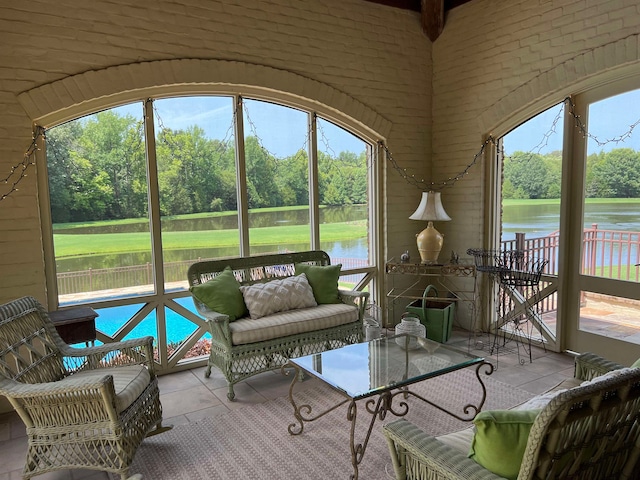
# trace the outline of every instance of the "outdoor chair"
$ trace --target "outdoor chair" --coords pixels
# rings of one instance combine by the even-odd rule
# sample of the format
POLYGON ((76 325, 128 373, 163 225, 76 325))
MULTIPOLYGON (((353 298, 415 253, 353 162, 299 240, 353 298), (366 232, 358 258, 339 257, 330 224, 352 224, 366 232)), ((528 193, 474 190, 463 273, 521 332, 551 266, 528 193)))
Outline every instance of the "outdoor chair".
MULTIPOLYGON (((431 436, 404 418, 383 426, 389 446, 396 479, 401 480, 531 480, 538 479, 605 480, 639 480, 640 474, 640 368, 627 368, 591 353, 585 353, 575 358, 574 377, 512 409, 488 411, 479 414, 474 422, 475 427, 437 437, 431 436)), ((632 367, 640 367, 639 359, 632 367)))
POLYGON ((129 476, 129 468, 139 445, 147 434, 156 434, 171 427, 161 427, 162 415, 157 378, 154 372, 152 336, 84 348, 74 348, 63 342, 42 305, 32 297, 24 297, 0 306, 0 395, 5 395, 26 426, 28 448, 23 475, 24 480, 51 471, 81 468, 111 472, 126 480, 129 476))

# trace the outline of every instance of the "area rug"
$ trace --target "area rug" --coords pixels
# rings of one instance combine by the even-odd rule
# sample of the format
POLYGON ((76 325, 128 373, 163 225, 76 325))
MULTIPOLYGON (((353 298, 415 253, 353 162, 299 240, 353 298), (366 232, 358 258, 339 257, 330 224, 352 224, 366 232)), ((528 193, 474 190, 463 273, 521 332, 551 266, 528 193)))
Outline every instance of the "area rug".
MULTIPOLYGON (((295 436, 288 433, 287 428, 294 420, 292 407, 288 398, 280 398, 265 403, 241 408, 218 416, 179 426, 168 432, 146 439, 137 452, 131 472, 142 474, 144 480, 187 480, 204 479, 229 480, 348 479, 353 472, 349 444, 350 423, 346 419, 347 405, 343 406, 313 422, 305 424, 303 434, 295 436)), ((466 369, 412 385, 412 390, 438 404, 462 415, 462 407, 468 403, 477 403, 482 394, 474 369, 466 369)), ((393 477, 388 447, 382 431, 382 425, 397 419, 389 413, 382 422, 376 421, 359 470, 359 480, 382 480, 393 477)), ((409 411, 405 418, 418 425, 432 436, 468 428, 470 423, 462 422, 415 398, 408 397, 409 411)), ((532 394, 485 376, 488 396, 483 410, 511 407, 529 399, 532 394)), ((295 396, 298 403, 310 403, 315 414, 337 403, 341 396, 318 382, 316 387, 304 389, 295 396)), ((357 443, 364 440, 371 415, 366 412, 363 400, 358 405, 358 423, 355 437, 357 443)))

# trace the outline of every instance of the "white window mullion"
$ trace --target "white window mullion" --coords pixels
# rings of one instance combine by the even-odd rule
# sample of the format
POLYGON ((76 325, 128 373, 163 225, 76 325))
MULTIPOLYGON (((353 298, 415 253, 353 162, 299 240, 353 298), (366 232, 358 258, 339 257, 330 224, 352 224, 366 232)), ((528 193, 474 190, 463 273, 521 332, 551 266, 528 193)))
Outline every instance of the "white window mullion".
POLYGON ((319 194, 318 154, 317 143, 317 117, 315 112, 309 112, 308 115, 309 146, 308 144, 309 168, 309 206, 311 243, 311 247, 314 251, 320 249, 320 233, 319 194))
MULTIPOLYGON (((164 270, 161 229, 160 194, 158 180, 158 173, 156 149, 153 99, 148 99, 144 104, 144 131, 147 163, 148 205, 151 242, 154 288, 156 295, 164 296, 165 291, 164 270)), ((162 301, 156 309, 156 318, 158 337, 158 352, 160 365, 166 366, 168 362, 166 320, 162 301)))
POLYGON ((237 195, 238 223, 240 242, 240 256, 250 256, 249 230, 248 211, 249 206, 246 173, 245 140, 244 127, 243 99, 241 95, 235 96, 235 112, 234 121, 236 148, 236 173, 237 195))
MULTIPOLYGON (((40 218, 43 242, 44 260, 47 289, 47 305, 50 310, 57 310, 59 305, 58 288, 57 282, 55 253, 53 237, 53 228, 51 216, 51 207, 49 185, 48 179, 49 177, 46 153, 46 145, 45 136, 43 135, 37 137, 37 150, 35 151, 36 165, 39 179, 45 179, 37 182, 40 210, 40 218)), ((34 132, 35 136, 40 127, 36 126, 34 132)))
POLYGON ((154 288, 157 293, 163 293, 164 289, 164 277, 161 232, 160 196, 159 192, 156 150, 154 118, 153 107, 153 99, 148 99, 144 105, 144 113, 145 117, 144 128, 147 164, 148 201, 151 242, 154 276, 154 288))

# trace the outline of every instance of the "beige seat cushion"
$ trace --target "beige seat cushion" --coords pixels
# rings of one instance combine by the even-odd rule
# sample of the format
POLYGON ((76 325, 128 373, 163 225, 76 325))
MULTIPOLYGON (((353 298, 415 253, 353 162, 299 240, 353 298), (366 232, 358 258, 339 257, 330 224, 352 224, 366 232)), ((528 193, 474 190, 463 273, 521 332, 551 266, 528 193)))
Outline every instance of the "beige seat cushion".
MULTIPOLYGON (((114 385, 116 396, 116 410, 119 413, 127 409, 142 393, 149 384, 151 379, 148 369, 141 365, 132 365, 128 366, 114 367, 77 372, 66 379, 92 379, 97 380, 107 375, 112 375, 114 380, 114 385)), ((66 378, 60 381, 64 382, 66 378)))
POLYGON ((459 451, 466 456, 469 454, 474 435, 474 426, 460 431, 458 431, 436 437, 439 441, 459 451))
POLYGON ((314 307, 299 309, 276 313, 257 319, 243 318, 229 324, 232 336, 232 344, 237 345, 253 343, 303 333, 320 330, 350 323, 358 320, 358 308, 352 305, 342 304, 323 304, 314 307))

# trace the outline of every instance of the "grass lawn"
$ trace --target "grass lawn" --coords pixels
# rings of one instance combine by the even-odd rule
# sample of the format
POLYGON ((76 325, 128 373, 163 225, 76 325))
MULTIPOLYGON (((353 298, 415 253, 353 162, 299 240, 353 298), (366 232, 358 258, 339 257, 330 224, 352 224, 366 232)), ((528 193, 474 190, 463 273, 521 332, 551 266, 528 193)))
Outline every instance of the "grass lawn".
MULTIPOLYGON (((149 233, 73 234, 58 234, 54 232, 54 239, 56 258, 66 258, 102 254, 112 254, 134 252, 148 252, 151 246, 149 233)), ((206 248, 214 247, 219 248, 235 246, 239 245, 239 235, 237 230, 207 230, 205 231, 192 231, 166 232, 162 234, 163 250, 172 250, 206 248)), ((273 227, 255 228, 250 230, 250 240, 252 245, 269 245, 300 244, 310 241, 310 225, 294 225, 273 227)), ((336 241, 366 238, 367 230, 366 221, 328 224, 321 226, 322 241, 336 241)))

